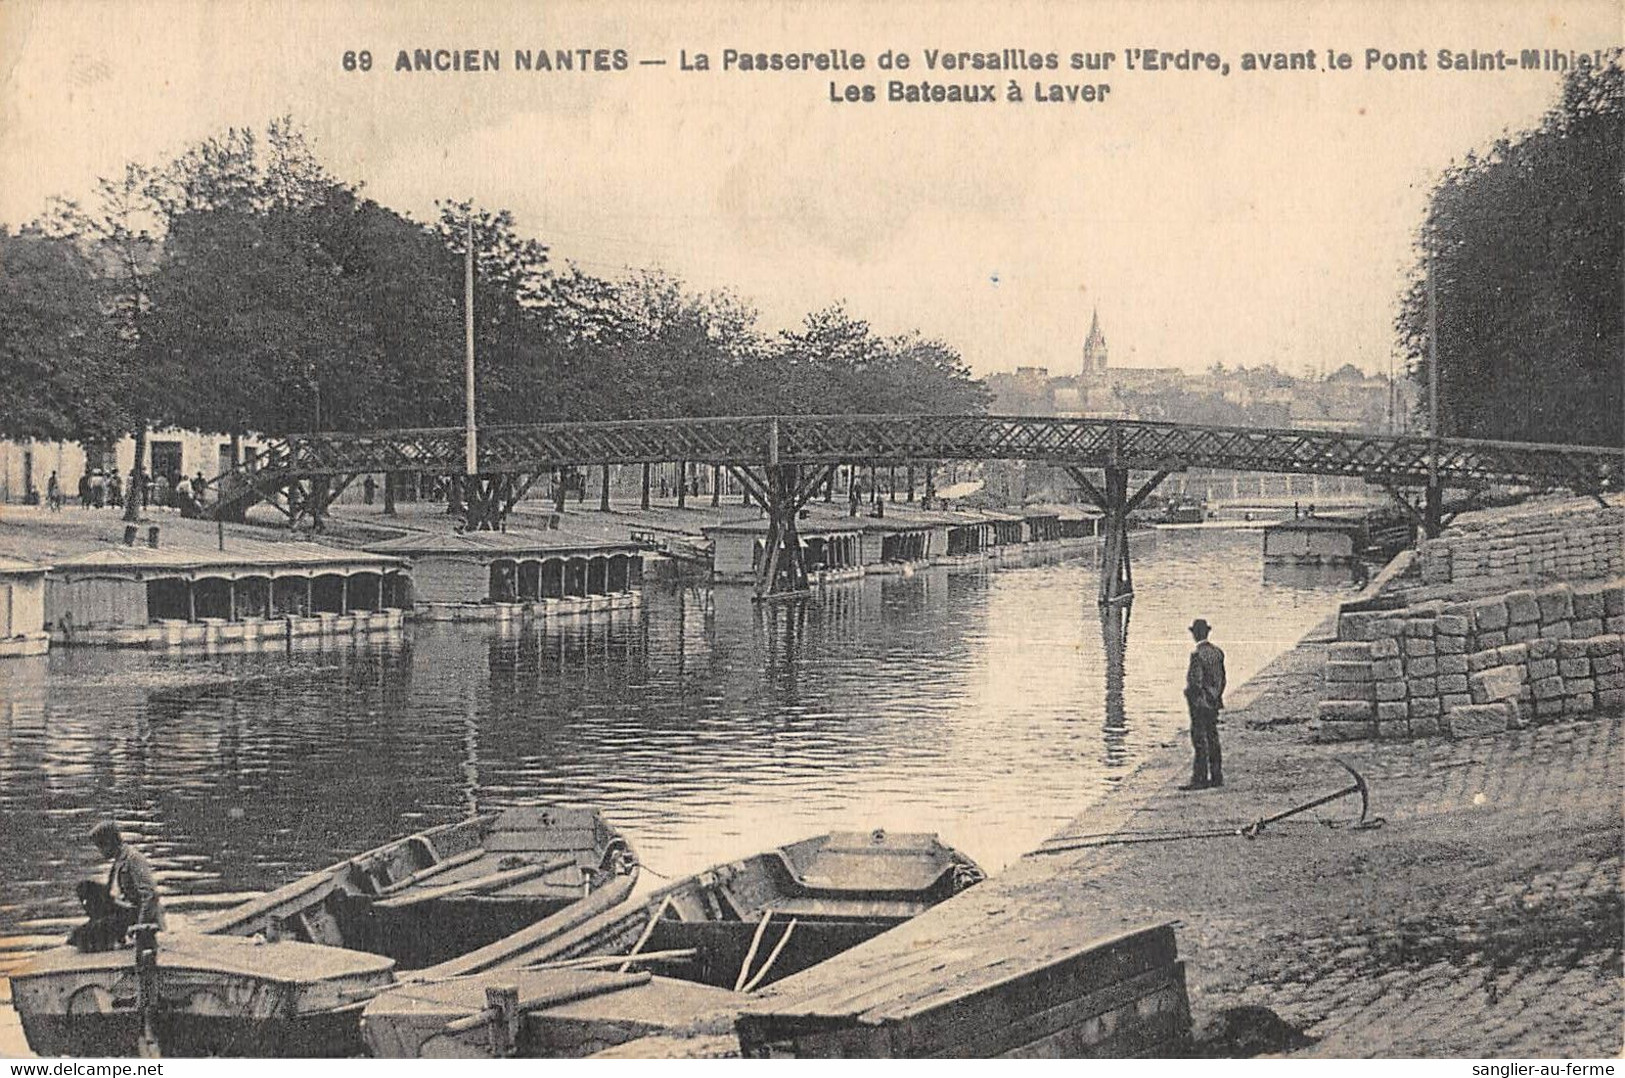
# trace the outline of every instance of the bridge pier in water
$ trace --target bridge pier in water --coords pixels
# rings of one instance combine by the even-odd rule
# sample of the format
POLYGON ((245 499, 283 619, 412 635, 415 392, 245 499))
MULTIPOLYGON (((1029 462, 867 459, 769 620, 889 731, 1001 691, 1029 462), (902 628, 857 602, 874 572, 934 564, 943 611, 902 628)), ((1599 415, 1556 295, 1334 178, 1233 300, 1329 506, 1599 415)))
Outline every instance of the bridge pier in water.
POLYGON ((808 591, 809 579, 797 526, 798 515, 818 489, 828 481, 834 470, 834 465, 822 465, 805 468, 797 464, 773 463, 764 467, 730 466, 729 470, 767 511, 769 527, 755 581, 755 596, 758 600, 808 591))
POLYGON ((1104 514, 1102 521, 1101 576, 1098 601, 1101 606, 1130 602, 1134 596, 1128 525, 1130 516, 1171 472, 1166 470, 1158 471, 1130 496, 1129 491, 1129 469, 1109 464, 1104 470, 1103 484, 1097 486, 1082 468, 1068 465, 1066 470, 1087 496, 1104 514))

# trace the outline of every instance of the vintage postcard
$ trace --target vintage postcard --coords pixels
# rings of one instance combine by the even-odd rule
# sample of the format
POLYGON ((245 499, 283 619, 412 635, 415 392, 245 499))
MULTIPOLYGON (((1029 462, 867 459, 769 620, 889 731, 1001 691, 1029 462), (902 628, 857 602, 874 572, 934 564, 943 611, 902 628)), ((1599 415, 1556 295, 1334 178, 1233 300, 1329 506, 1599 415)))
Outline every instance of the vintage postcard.
POLYGON ((1625 714, 1625 42, 1619 0, 1371 2, 428 2, 0 0, 0 1056, 96 1059, 133 1078, 204 1059, 697 1058, 1479 1059, 1482 1075, 1608 1075, 1622 1048, 1621 721, 1625 714))

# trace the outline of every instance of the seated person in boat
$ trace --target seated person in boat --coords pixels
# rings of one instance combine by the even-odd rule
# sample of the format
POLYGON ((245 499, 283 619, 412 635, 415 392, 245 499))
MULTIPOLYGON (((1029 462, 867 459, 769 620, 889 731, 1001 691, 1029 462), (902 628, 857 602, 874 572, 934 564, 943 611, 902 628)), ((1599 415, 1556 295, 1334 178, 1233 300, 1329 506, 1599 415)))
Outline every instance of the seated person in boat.
POLYGON ((78 889, 79 898, 89 920, 70 935, 69 942, 84 951, 108 950, 122 945, 129 930, 134 924, 152 924, 162 929, 165 925, 154 872, 146 857, 124 841, 115 823, 108 820, 97 824, 90 834, 90 839, 104 857, 112 862, 105 885, 94 881, 82 881, 78 889))

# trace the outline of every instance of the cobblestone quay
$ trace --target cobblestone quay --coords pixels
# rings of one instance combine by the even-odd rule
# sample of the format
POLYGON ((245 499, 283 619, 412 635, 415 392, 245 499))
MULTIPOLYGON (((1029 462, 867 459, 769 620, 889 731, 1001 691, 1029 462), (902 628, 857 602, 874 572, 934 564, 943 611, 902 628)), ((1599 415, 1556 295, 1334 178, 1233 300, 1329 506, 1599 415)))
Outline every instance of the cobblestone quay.
POLYGON ((1176 841, 1120 841, 1172 833, 1237 827, 1347 784, 1347 773, 1307 735, 1330 635, 1329 625, 1252 679, 1225 720, 1227 787, 1191 793, 1176 790, 1188 763, 1178 745, 1138 770, 1111 802, 1062 830, 1046 846, 1075 848, 1031 855, 1000 876, 871 944, 772 988, 762 1006, 822 980, 859 980, 894 956, 931 947, 950 955, 996 950, 1042 956, 1141 922, 1176 919, 1196 1025, 1228 1007, 1265 1005, 1316 1040, 1303 1054, 1333 1056, 1616 1056, 1621 1050, 1621 790, 1625 780, 1618 714, 1459 741, 1437 739, 1338 746, 1339 754, 1368 778, 1382 829, 1352 830, 1358 804, 1351 798, 1267 828, 1253 841, 1238 836, 1176 841))

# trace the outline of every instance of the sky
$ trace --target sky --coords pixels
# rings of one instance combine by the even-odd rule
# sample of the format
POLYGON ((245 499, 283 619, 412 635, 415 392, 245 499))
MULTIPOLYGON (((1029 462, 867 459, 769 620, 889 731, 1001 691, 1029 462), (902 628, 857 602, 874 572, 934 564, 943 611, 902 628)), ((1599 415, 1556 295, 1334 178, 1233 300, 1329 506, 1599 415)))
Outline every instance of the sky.
POLYGON ((367 3, 0 0, 0 222, 15 226, 41 213, 52 195, 83 199, 128 161, 160 163, 202 137, 291 113, 332 171, 387 205, 427 220, 438 197, 512 210, 521 231, 549 243, 556 259, 604 276, 658 267, 701 289, 730 288, 757 305, 769 330, 837 301, 885 334, 917 330, 955 345, 979 375, 1031 365, 1074 374, 1093 310, 1098 310, 1115 365, 1201 368, 1272 363, 1295 374, 1352 364, 1382 374, 1394 360, 1393 319, 1430 187, 1450 164, 1538 121, 1560 92, 1559 75, 1541 70, 1440 70, 1438 51, 1598 50, 1622 43, 1618 0, 1319 3, 847 3, 367 3), (928 71, 925 50, 991 52, 1009 48, 1058 54, 1056 71, 928 71), (728 48, 744 52, 864 53, 864 70, 721 71, 728 48), (625 71, 516 71, 517 50, 625 50, 625 71), (496 49, 500 71, 394 71, 398 50, 496 49), (994 104, 887 102, 889 81, 993 85, 994 104), (1230 72, 1125 69, 1134 49, 1217 54, 1230 72), (1242 72, 1243 53, 1314 52, 1316 70, 1242 72), (1034 85, 1110 86, 1103 102, 1035 102, 1034 85), (1366 70, 1366 51, 1424 53, 1428 70, 1366 70), (1114 52, 1109 71, 1070 71, 1072 52, 1114 52), (875 87, 877 102, 831 102, 849 85, 875 87), (886 51, 910 55, 908 71, 878 69, 886 51), (369 51, 372 70, 345 70, 345 53, 369 51), (1327 50, 1350 54, 1349 70, 1325 71, 1327 50), (710 71, 682 70, 704 51, 710 71))

